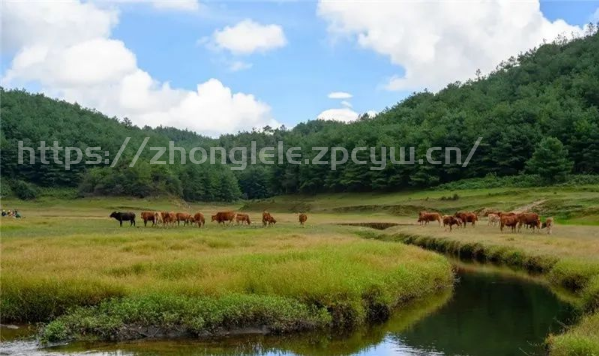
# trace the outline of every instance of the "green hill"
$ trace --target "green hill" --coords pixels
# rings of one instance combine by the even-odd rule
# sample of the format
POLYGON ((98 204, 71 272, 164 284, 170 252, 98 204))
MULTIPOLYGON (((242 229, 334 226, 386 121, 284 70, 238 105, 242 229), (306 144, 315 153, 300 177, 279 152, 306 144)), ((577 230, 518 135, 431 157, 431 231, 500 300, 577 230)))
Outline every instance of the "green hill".
MULTIPOLYGON (((594 28, 586 37, 569 40, 563 38, 503 61, 492 74, 464 83, 452 83, 436 94, 425 91, 411 96, 373 118, 365 117, 351 124, 314 120, 299 124, 291 130, 269 128, 227 135, 214 139, 172 128, 137 128, 127 119, 109 118, 96 111, 19 90, 2 91, 1 165, 2 176, 19 195, 35 197, 35 186, 52 187, 78 187, 81 194, 146 196, 160 194, 173 194, 188 200, 233 200, 241 196, 251 199, 286 193, 348 192, 400 190, 409 187, 428 187, 463 179, 484 177, 488 175, 511 176, 525 173, 538 174, 538 184, 563 181, 567 174, 599 174, 599 37, 594 28), (395 165, 388 161, 384 169, 372 170, 370 165, 360 165, 349 162, 332 171, 330 165, 301 165, 286 163, 279 165, 253 165, 243 171, 232 171, 225 165, 194 164, 149 165, 153 152, 145 150, 134 168, 127 167, 145 136, 151 138, 147 145, 167 147, 169 139, 182 147, 249 147, 254 140, 258 149, 283 141, 285 147, 302 147, 303 159, 316 157, 312 147, 342 146, 350 151, 356 147, 374 147, 379 157, 382 147, 415 147, 416 158, 424 158, 428 147, 459 147, 464 160, 477 138, 483 138, 467 169, 457 165, 395 165), (126 136, 132 138, 118 165, 111 168, 103 164, 94 166, 78 164, 67 170, 57 165, 17 165, 17 142, 35 146, 44 139, 49 145, 56 140, 61 146, 98 147, 116 153, 126 136)), ((358 160, 369 159, 369 151, 359 151, 358 160)), ((444 152, 438 152, 434 159, 444 161, 444 152)), ((330 160, 330 152, 322 160, 330 160)))

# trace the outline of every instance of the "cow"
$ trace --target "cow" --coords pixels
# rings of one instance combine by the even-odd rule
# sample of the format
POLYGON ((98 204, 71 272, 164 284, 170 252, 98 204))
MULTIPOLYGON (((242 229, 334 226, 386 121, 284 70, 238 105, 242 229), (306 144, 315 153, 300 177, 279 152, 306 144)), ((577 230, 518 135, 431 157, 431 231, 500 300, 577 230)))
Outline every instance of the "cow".
POLYGON ((162 221, 164 226, 173 225, 176 221, 176 214, 173 212, 161 212, 162 221))
POLYGON ((523 225, 527 225, 532 228, 534 232, 537 227, 540 231, 541 225, 541 223, 538 214, 534 213, 522 213, 515 215, 518 220, 518 232, 520 232, 521 228, 523 225))
POLYGON ((548 217, 542 225, 541 228, 547 228, 547 233, 549 236, 552 232, 552 228, 554 224, 554 218, 552 217, 548 217))
POLYGON ((444 215, 443 218, 443 225, 445 229, 444 229, 446 232, 447 228, 446 226, 449 226, 450 231, 452 231, 452 227, 453 225, 457 225, 459 228, 462 224, 462 222, 460 218, 457 218, 453 216, 444 215))
POLYGON ((420 212, 418 221, 421 225, 426 224, 431 221, 438 221, 439 225, 440 226, 442 222, 441 215, 437 213, 420 212))
POLYGON ((519 221, 517 216, 513 215, 502 215, 500 221, 500 229, 502 233, 505 226, 510 227, 512 232, 515 232, 516 228, 517 225, 519 221))
POLYGON ((496 226, 499 222, 500 224, 500 219, 499 215, 494 213, 491 213, 487 215, 488 219, 488 225, 491 226, 496 226))
POLYGON ((205 220, 204 215, 200 212, 199 212, 195 214, 192 219, 193 219, 193 222, 197 223, 199 228, 205 225, 205 220))
POLYGON ((251 222, 250 218, 248 214, 240 214, 239 212, 236 216, 236 222, 238 225, 241 221, 242 224, 246 222, 247 222, 248 226, 249 224, 250 226, 251 222))
POLYGON ((500 212, 501 211, 494 209, 484 208, 478 212, 478 215, 483 215, 481 216, 487 217, 492 214, 498 215, 500 212))
POLYGON ((301 226, 302 224, 302 227, 307 220, 307 215, 303 213, 302 213, 300 214, 299 215, 299 222, 301 226))
POLYGON ((150 221, 152 222, 152 226, 155 226, 157 222, 156 213, 154 212, 147 212, 147 211, 141 213, 141 216, 144 222, 144 226, 148 227, 147 226, 147 222, 150 221))
POLYGON ((212 222, 217 221, 218 224, 224 223, 228 221, 230 223, 229 224, 234 220, 236 215, 235 212, 231 211, 228 211, 224 212, 217 212, 217 214, 216 215, 212 215, 212 222))
POLYGON ((474 228, 476 221, 478 221, 478 217, 475 213, 471 212, 456 212, 453 216, 461 219, 463 223, 463 227, 465 228, 467 223, 471 223, 474 228))
POLYGON ((123 221, 130 221, 130 226, 135 226, 135 217, 136 217, 135 213, 131 212, 119 212, 113 211, 109 217, 112 218, 117 219, 115 220, 119 221, 121 228, 123 224, 123 221))
POLYGON ((277 221, 276 220, 271 214, 266 211, 263 212, 262 220, 263 226, 269 226, 275 224, 276 224, 277 221))
POLYGON ((190 214, 186 213, 176 213, 176 219, 178 227, 180 224, 180 222, 184 222, 184 226, 188 224, 192 217, 190 214))
POLYGON ((263 226, 266 226, 269 222, 270 218, 272 217, 270 213, 269 213, 265 210, 262 215, 262 220, 263 226))

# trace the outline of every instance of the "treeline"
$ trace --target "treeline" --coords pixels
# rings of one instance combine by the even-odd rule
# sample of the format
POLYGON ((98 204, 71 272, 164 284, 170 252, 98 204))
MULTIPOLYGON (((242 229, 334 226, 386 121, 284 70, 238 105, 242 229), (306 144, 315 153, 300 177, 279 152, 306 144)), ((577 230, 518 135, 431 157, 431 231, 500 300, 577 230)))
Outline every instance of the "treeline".
MULTIPOLYGON (((0 141, 2 159, 0 165, 3 180, 23 188, 22 182, 44 187, 79 187, 81 194, 146 196, 160 194, 173 194, 188 200, 214 200, 229 201, 242 197, 251 199, 286 193, 302 193, 397 190, 408 187, 428 187, 455 181, 492 175, 499 177, 533 173, 548 183, 563 181, 568 174, 599 174, 599 38, 595 26, 590 26, 586 37, 569 40, 562 38, 502 62, 493 73, 464 83, 452 83, 436 94, 427 91, 416 93, 373 118, 365 117, 351 124, 314 120, 299 124, 292 129, 266 127, 259 130, 228 135, 213 139, 173 128, 134 127, 128 119, 109 118, 96 111, 18 90, 1 91, 2 123, 0 141), (243 171, 231 171, 226 165, 194 164, 149 165, 153 153, 145 150, 134 168, 127 167, 145 136, 151 138, 147 145, 167 147, 171 139, 178 146, 187 148, 221 146, 228 150, 234 147, 248 147, 254 140, 258 149, 284 142, 284 147, 302 147, 303 158, 312 159, 318 153, 311 148, 341 146, 350 151, 355 147, 373 147, 380 153, 382 147, 416 147, 416 158, 424 158, 428 147, 460 147, 463 160, 479 136, 482 142, 466 168, 456 165, 394 165, 389 162, 383 170, 372 170, 370 165, 353 164, 352 160, 332 171, 328 165, 297 165, 288 163, 272 165, 251 165, 243 171), (61 145, 85 148, 98 146, 114 155, 126 137, 132 138, 119 164, 112 168, 104 164, 91 168, 82 164, 75 165, 68 171, 58 165, 17 165, 17 142, 21 140, 35 148, 41 141, 59 141, 61 145)), ((370 160, 370 151, 359 151, 358 160, 370 160)), ((434 159, 445 161, 444 152, 437 152, 434 159)), ((323 159, 330 160, 328 153, 323 159)))

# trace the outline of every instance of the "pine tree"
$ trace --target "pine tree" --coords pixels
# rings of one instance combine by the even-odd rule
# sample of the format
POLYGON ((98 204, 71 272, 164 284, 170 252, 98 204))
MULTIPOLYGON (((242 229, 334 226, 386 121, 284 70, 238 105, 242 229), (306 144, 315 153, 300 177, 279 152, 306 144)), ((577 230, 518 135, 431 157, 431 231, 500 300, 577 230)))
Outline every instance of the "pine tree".
POLYGON ((536 148, 531 159, 527 163, 527 169, 530 173, 537 174, 542 178, 550 182, 560 182, 566 179, 567 174, 571 172, 574 163, 568 158, 568 153, 561 141, 553 137, 548 137, 541 140, 541 141, 536 148))

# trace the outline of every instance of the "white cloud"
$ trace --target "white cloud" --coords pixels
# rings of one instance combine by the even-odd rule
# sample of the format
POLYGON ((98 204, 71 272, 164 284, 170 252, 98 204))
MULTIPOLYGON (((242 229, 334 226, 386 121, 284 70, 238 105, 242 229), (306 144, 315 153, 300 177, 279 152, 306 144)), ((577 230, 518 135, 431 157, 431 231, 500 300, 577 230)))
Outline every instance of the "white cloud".
POLYGON ((328 98, 335 99, 347 99, 352 98, 352 94, 344 92, 331 92, 330 94, 329 92, 328 98))
POLYGON ((264 52, 283 47, 288 43, 281 26, 273 24, 267 25, 263 25, 246 18, 232 27, 227 26, 221 30, 216 30, 213 34, 208 46, 218 49, 225 49, 236 55, 247 55, 256 52, 264 52))
POLYGON ((199 8, 199 2, 196 0, 156 0, 152 2, 153 6, 158 9, 180 10, 183 11, 197 11, 199 8))
POLYGON ((320 0, 317 11, 329 24, 328 30, 331 35, 350 37, 362 47, 389 57, 391 63, 404 67, 405 75, 391 78, 386 88, 392 90, 421 89, 425 87, 436 90, 451 82, 471 78, 478 68, 485 74, 492 70, 503 60, 542 43, 544 39, 551 41, 560 34, 580 33, 583 29, 568 24, 562 20, 550 21, 542 14, 538 1, 516 2, 512 1, 448 2, 431 2, 393 1, 378 3, 376 7, 366 2, 345 2, 320 0))
POLYGON ((19 87, 29 83, 39 83, 43 92, 49 95, 94 108, 111 116, 129 117, 136 125, 162 125, 186 128, 206 134, 214 135, 268 125, 275 126, 279 125, 271 116, 270 107, 250 94, 235 93, 215 78, 197 85, 195 90, 171 88, 170 83, 161 83, 138 67, 135 54, 128 49, 122 41, 110 39, 110 31, 117 24, 118 18, 113 10, 100 8, 91 3, 82 3, 73 0, 60 2, 2 2, 3 18, 10 19, 10 30, 3 33, 3 42, 15 50, 16 54, 0 83, 6 87, 19 87))
POLYGON ((253 65, 252 63, 248 63, 243 61, 235 61, 231 63, 230 62, 229 69, 230 71, 235 72, 243 70, 250 69, 253 65))
POLYGON ((359 115, 358 113, 348 108, 341 108, 337 109, 329 109, 322 112, 317 116, 318 119, 323 120, 327 120, 345 122, 350 122, 354 121, 358 119, 359 115))
POLYGON ((591 17, 590 21, 593 22, 599 22, 599 9, 598 7, 591 17))
POLYGON ((348 101, 345 100, 341 101, 341 104, 349 108, 353 107, 352 106, 352 104, 348 101))

